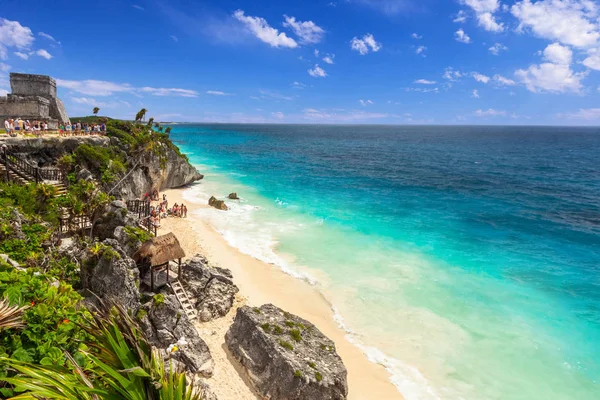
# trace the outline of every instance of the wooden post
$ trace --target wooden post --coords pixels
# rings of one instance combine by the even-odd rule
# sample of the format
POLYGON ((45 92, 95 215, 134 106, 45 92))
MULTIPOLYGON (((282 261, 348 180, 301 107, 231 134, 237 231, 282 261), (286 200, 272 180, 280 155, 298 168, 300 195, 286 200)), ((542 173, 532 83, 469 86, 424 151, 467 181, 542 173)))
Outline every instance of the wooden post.
POLYGON ((39 183, 40 179, 39 169, 37 166, 35 169, 35 182, 38 183, 39 183))
POLYGON ((178 263, 178 280, 181 280, 181 258, 179 258, 178 263))
POLYGON ((151 291, 154 292, 154 270, 153 266, 150 266, 151 280, 151 291))
POLYGON ((169 279, 170 267, 170 263, 168 260, 167 265, 167 284, 171 283, 170 282, 169 279))

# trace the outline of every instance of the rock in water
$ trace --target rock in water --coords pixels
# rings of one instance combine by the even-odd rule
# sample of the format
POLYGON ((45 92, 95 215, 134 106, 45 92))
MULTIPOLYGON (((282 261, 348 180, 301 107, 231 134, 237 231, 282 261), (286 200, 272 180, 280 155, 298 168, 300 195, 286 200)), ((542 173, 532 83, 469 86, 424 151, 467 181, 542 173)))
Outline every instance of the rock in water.
POLYGON ((228 198, 234 200, 239 200, 239 198, 236 192, 235 192, 228 194, 228 198))
POLYGON ((232 275, 229 270, 216 267, 210 267, 204 257, 197 255, 182 266, 183 274, 182 282, 189 295, 196 301, 196 308, 201 321, 206 322, 226 315, 232 307, 236 294, 239 290, 232 280, 232 275))
POLYGON ((303 319, 285 312, 272 304, 268 304, 257 308, 243 307, 239 308, 236 317, 225 338, 228 348, 247 371, 249 379, 260 394, 266 398, 273 400, 328 399, 346 399, 348 392, 346 369, 336 351, 334 343, 326 337, 311 323, 303 319))
POLYGON ((213 196, 211 196, 208 203, 209 205, 220 210, 228 210, 228 208, 223 200, 218 200, 213 196))

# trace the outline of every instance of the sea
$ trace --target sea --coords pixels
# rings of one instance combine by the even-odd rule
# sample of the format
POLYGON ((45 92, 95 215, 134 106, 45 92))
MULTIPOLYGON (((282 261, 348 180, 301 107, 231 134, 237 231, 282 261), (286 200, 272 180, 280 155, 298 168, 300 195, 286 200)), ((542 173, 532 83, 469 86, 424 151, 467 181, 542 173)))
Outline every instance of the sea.
POLYGON ((186 199, 204 202, 212 195, 223 199, 231 192, 237 192, 241 201, 227 201, 229 212, 207 209, 196 211, 234 247, 318 288, 331 304, 336 319, 351 342, 363 350, 371 361, 382 364, 390 372, 391 380, 406 399, 449 399, 600 400, 600 128, 558 127, 274 125, 176 124, 170 136, 206 178, 185 192, 186 199))

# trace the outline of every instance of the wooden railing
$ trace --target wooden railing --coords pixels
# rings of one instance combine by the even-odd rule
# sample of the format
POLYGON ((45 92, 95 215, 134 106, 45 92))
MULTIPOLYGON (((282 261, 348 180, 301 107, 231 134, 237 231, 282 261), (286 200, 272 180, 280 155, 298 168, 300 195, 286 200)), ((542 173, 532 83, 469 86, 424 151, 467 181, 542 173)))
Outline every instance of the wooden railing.
POLYGON ((45 181, 50 181, 63 183, 67 183, 66 175, 63 170, 56 168, 42 168, 32 165, 26 160, 14 154, 11 154, 8 150, 0 154, 0 156, 5 166, 7 173, 10 171, 19 176, 23 179, 30 182, 41 183, 45 181))
POLYGON ((145 200, 130 200, 126 202, 128 211, 138 214, 138 218, 142 219, 143 218, 150 216, 150 202, 145 200))

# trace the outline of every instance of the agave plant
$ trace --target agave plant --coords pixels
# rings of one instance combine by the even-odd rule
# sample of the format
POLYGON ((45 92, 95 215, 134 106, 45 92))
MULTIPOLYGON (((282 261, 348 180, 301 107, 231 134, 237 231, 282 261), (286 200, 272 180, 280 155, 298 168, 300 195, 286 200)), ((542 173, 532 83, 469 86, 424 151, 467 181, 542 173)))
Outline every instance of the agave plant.
POLYGON ((0 330, 8 329, 13 328, 22 328, 24 325, 22 318, 23 313, 29 307, 27 306, 11 305, 5 298, 0 301, 0 330))
POLYGON ((67 367, 30 364, 10 359, 0 359, 18 373, 14 376, 2 379, 25 393, 16 396, 11 399, 60 399, 69 400, 80 399, 85 400, 108 399, 143 400, 201 400, 201 396, 194 389, 193 385, 188 385, 185 373, 177 370, 171 364, 168 372, 158 350, 152 348, 137 324, 121 306, 114 306, 97 310, 88 326, 83 327, 94 339, 89 345, 88 350, 84 351, 85 366, 79 365, 66 351, 67 367))

